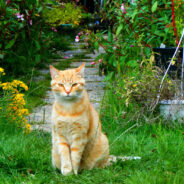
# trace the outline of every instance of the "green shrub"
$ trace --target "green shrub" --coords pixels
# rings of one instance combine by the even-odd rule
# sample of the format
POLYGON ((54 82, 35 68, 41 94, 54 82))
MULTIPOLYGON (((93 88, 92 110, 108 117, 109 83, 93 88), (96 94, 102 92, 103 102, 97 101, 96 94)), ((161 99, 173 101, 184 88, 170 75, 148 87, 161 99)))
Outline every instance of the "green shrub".
POLYGON ((7 75, 20 75, 30 73, 33 67, 42 65, 41 63, 49 61, 49 58, 51 58, 51 44, 53 39, 57 33, 54 32, 44 21, 41 16, 42 10, 45 5, 43 1, 39 0, 35 0, 21 1, 12 0, 10 1, 1 1, 0 10, 0 15, 1 19, 0 26, 0 62, 4 69, 8 71, 7 75))
POLYGON ((79 24, 81 17, 82 13, 81 8, 77 6, 73 3, 65 3, 63 4, 53 5, 50 7, 45 7, 43 12, 43 16, 46 22, 52 26, 60 26, 62 24, 68 24, 79 25, 79 24))

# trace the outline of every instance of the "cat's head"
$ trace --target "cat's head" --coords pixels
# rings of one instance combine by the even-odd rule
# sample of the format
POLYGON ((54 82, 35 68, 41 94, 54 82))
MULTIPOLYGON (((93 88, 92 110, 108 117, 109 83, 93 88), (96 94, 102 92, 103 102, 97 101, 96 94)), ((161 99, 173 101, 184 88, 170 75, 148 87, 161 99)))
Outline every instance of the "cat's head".
POLYGON ((84 75, 84 68, 85 64, 82 64, 81 66, 75 69, 70 69, 61 71, 57 69, 52 66, 50 66, 50 70, 52 81, 51 79, 51 84, 52 90, 54 93, 56 100, 61 101, 68 101, 75 100, 83 97, 84 87, 85 81, 83 77, 84 75))

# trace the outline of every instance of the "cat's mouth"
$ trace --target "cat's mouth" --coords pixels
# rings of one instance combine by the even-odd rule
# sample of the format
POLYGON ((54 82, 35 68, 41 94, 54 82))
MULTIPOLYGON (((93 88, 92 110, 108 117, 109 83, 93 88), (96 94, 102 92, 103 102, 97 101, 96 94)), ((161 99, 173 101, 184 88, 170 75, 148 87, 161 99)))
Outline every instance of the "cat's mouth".
POLYGON ((76 96, 75 96, 68 95, 63 97, 67 100, 72 100, 76 99, 76 96))

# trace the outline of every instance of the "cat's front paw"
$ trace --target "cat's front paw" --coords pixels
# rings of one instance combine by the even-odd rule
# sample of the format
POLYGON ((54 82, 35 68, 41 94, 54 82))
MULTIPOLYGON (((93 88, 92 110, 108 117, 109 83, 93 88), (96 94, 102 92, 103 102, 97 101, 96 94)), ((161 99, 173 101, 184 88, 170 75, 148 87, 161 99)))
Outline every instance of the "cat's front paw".
POLYGON ((68 165, 65 165, 61 167, 61 173, 65 176, 73 174, 72 173, 72 166, 68 165))

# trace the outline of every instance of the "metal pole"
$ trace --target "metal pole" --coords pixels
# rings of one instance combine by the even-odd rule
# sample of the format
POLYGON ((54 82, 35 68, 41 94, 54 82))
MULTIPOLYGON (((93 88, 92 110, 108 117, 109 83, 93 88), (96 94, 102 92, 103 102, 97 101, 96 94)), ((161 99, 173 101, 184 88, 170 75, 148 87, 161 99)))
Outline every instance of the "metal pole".
POLYGON ((183 41, 183 53, 182 62, 181 75, 181 97, 183 97, 183 72, 184 58, 184 38, 183 41))
POLYGON ((103 4, 103 0, 101 0, 100 5, 100 10, 102 8, 103 4))

